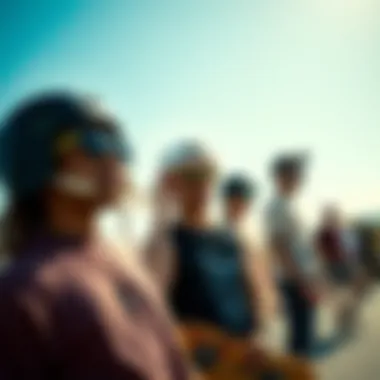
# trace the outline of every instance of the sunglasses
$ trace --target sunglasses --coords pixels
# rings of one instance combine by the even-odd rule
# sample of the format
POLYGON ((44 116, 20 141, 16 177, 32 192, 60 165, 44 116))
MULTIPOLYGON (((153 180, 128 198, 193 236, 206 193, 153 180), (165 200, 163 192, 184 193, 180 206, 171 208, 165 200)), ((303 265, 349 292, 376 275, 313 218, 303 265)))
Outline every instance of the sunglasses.
POLYGON ((62 156, 67 154, 76 149, 80 149, 92 157, 97 158, 108 156, 112 156, 124 162, 128 162, 132 159, 131 149, 120 136, 115 133, 92 129, 85 129, 81 130, 73 130, 65 132, 58 137, 56 141, 55 148, 57 155, 62 156))

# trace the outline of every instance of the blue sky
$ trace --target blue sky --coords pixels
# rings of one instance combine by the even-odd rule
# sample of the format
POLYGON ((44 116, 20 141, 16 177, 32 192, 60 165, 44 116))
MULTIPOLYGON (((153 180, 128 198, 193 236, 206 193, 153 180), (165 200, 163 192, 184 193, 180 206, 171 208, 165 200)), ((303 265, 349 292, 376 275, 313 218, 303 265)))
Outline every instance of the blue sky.
POLYGON ((148 0, 5 0, 0 3, 0 52, 2 59, 0 71, 0 116, 11 105, 23 96, 44 88, 69 87, 99 94, 125 122, 138 154, 136 165, 137 179, 142 184, 147 182, 154 172, 158 154, 167 143, 183 136, 197 136, 206 141, 219 156, 224 170, 237 168, 249 171, 261 185, 263 201, 270 193, 267 175, 267 162, 278 149, 309 148, 313 157, 309 184, 305 190, 302 204, 306 217, 315 218, 319 206, 327 201, 338 200, 350 214, 380 208, 380 165, 379 49, 380 35, 376 17, 379 13, 379 2, 375 0, 148 0))

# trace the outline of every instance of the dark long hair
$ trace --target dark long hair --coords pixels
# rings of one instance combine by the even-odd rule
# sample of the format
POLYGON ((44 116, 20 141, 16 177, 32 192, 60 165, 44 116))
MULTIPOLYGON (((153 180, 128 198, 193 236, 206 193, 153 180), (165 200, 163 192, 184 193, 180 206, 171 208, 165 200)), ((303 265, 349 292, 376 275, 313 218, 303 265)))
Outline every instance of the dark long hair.
POLYGON ((31 238, 40 230, 44 221, 44 205, 42 201, 42 197, 38 195, 34 195, 26 198, 16 198, 10 199, 9 206, 3 218, 1 225, 1 255, 12 259, 17 257, 31 238))

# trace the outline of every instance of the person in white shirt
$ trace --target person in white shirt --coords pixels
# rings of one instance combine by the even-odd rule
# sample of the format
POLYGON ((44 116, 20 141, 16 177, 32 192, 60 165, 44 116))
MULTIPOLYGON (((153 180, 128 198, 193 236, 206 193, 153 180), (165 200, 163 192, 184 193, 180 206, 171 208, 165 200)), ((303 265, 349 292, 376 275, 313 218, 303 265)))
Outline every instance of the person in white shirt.
POLYGON ((303 357, 310 357, 314 343, 315 321, 315 305, 318 298, 315 285, 315 279, 317 275, 317 258, 311 244, 307 239, 305 230, 294 208, 293 201, 302 183, 304 171, 305 157, 302 153, 278 156, 274 161, 272 168, 272 173, 275 189, 275 195, 266 208, 266 235, 275 265, 277 281, 283 293, 285 312, 289 330, 288 350, 293 354, 303 357))

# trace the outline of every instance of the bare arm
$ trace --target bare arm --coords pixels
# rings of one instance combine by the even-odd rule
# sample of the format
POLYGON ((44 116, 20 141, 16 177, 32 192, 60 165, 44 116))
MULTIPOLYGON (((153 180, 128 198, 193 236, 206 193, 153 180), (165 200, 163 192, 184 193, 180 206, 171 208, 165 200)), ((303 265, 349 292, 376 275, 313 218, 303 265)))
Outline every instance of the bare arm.
POLYGON ((175 275, 175 257, 170 235, 170 230, 172 225, 175 212, 175 205, 173 201, 173 195, 170 190, 168 183, 165 182, 165 176, 158 178, 158 182, 154 190, 153 197, 153 211, 152 230, 143 250, 143 261, 154 281, 156 282, 165 294, 173 282, 175 275))
POLYGON ((251 288, 252 304, 255 313, 258 317, 260 326, 264 326, 269 317, 271 317, 276 307, 277 299, 276 292, 276 288, 269 270, 269 266, 262 254, 254 246, 248 239, 245 239, 244 246, 244 267, 247 268, 247 277, 249 280, 249 284, 251 288))
POLYGON ((147 243, 143 253, 145 263, 155 283, 157 283, 164 293, 168 291, 174 280, 175 274, 175 264, 173 248, 169 238, 167 230, 162 229, 154 231, 147 243))

